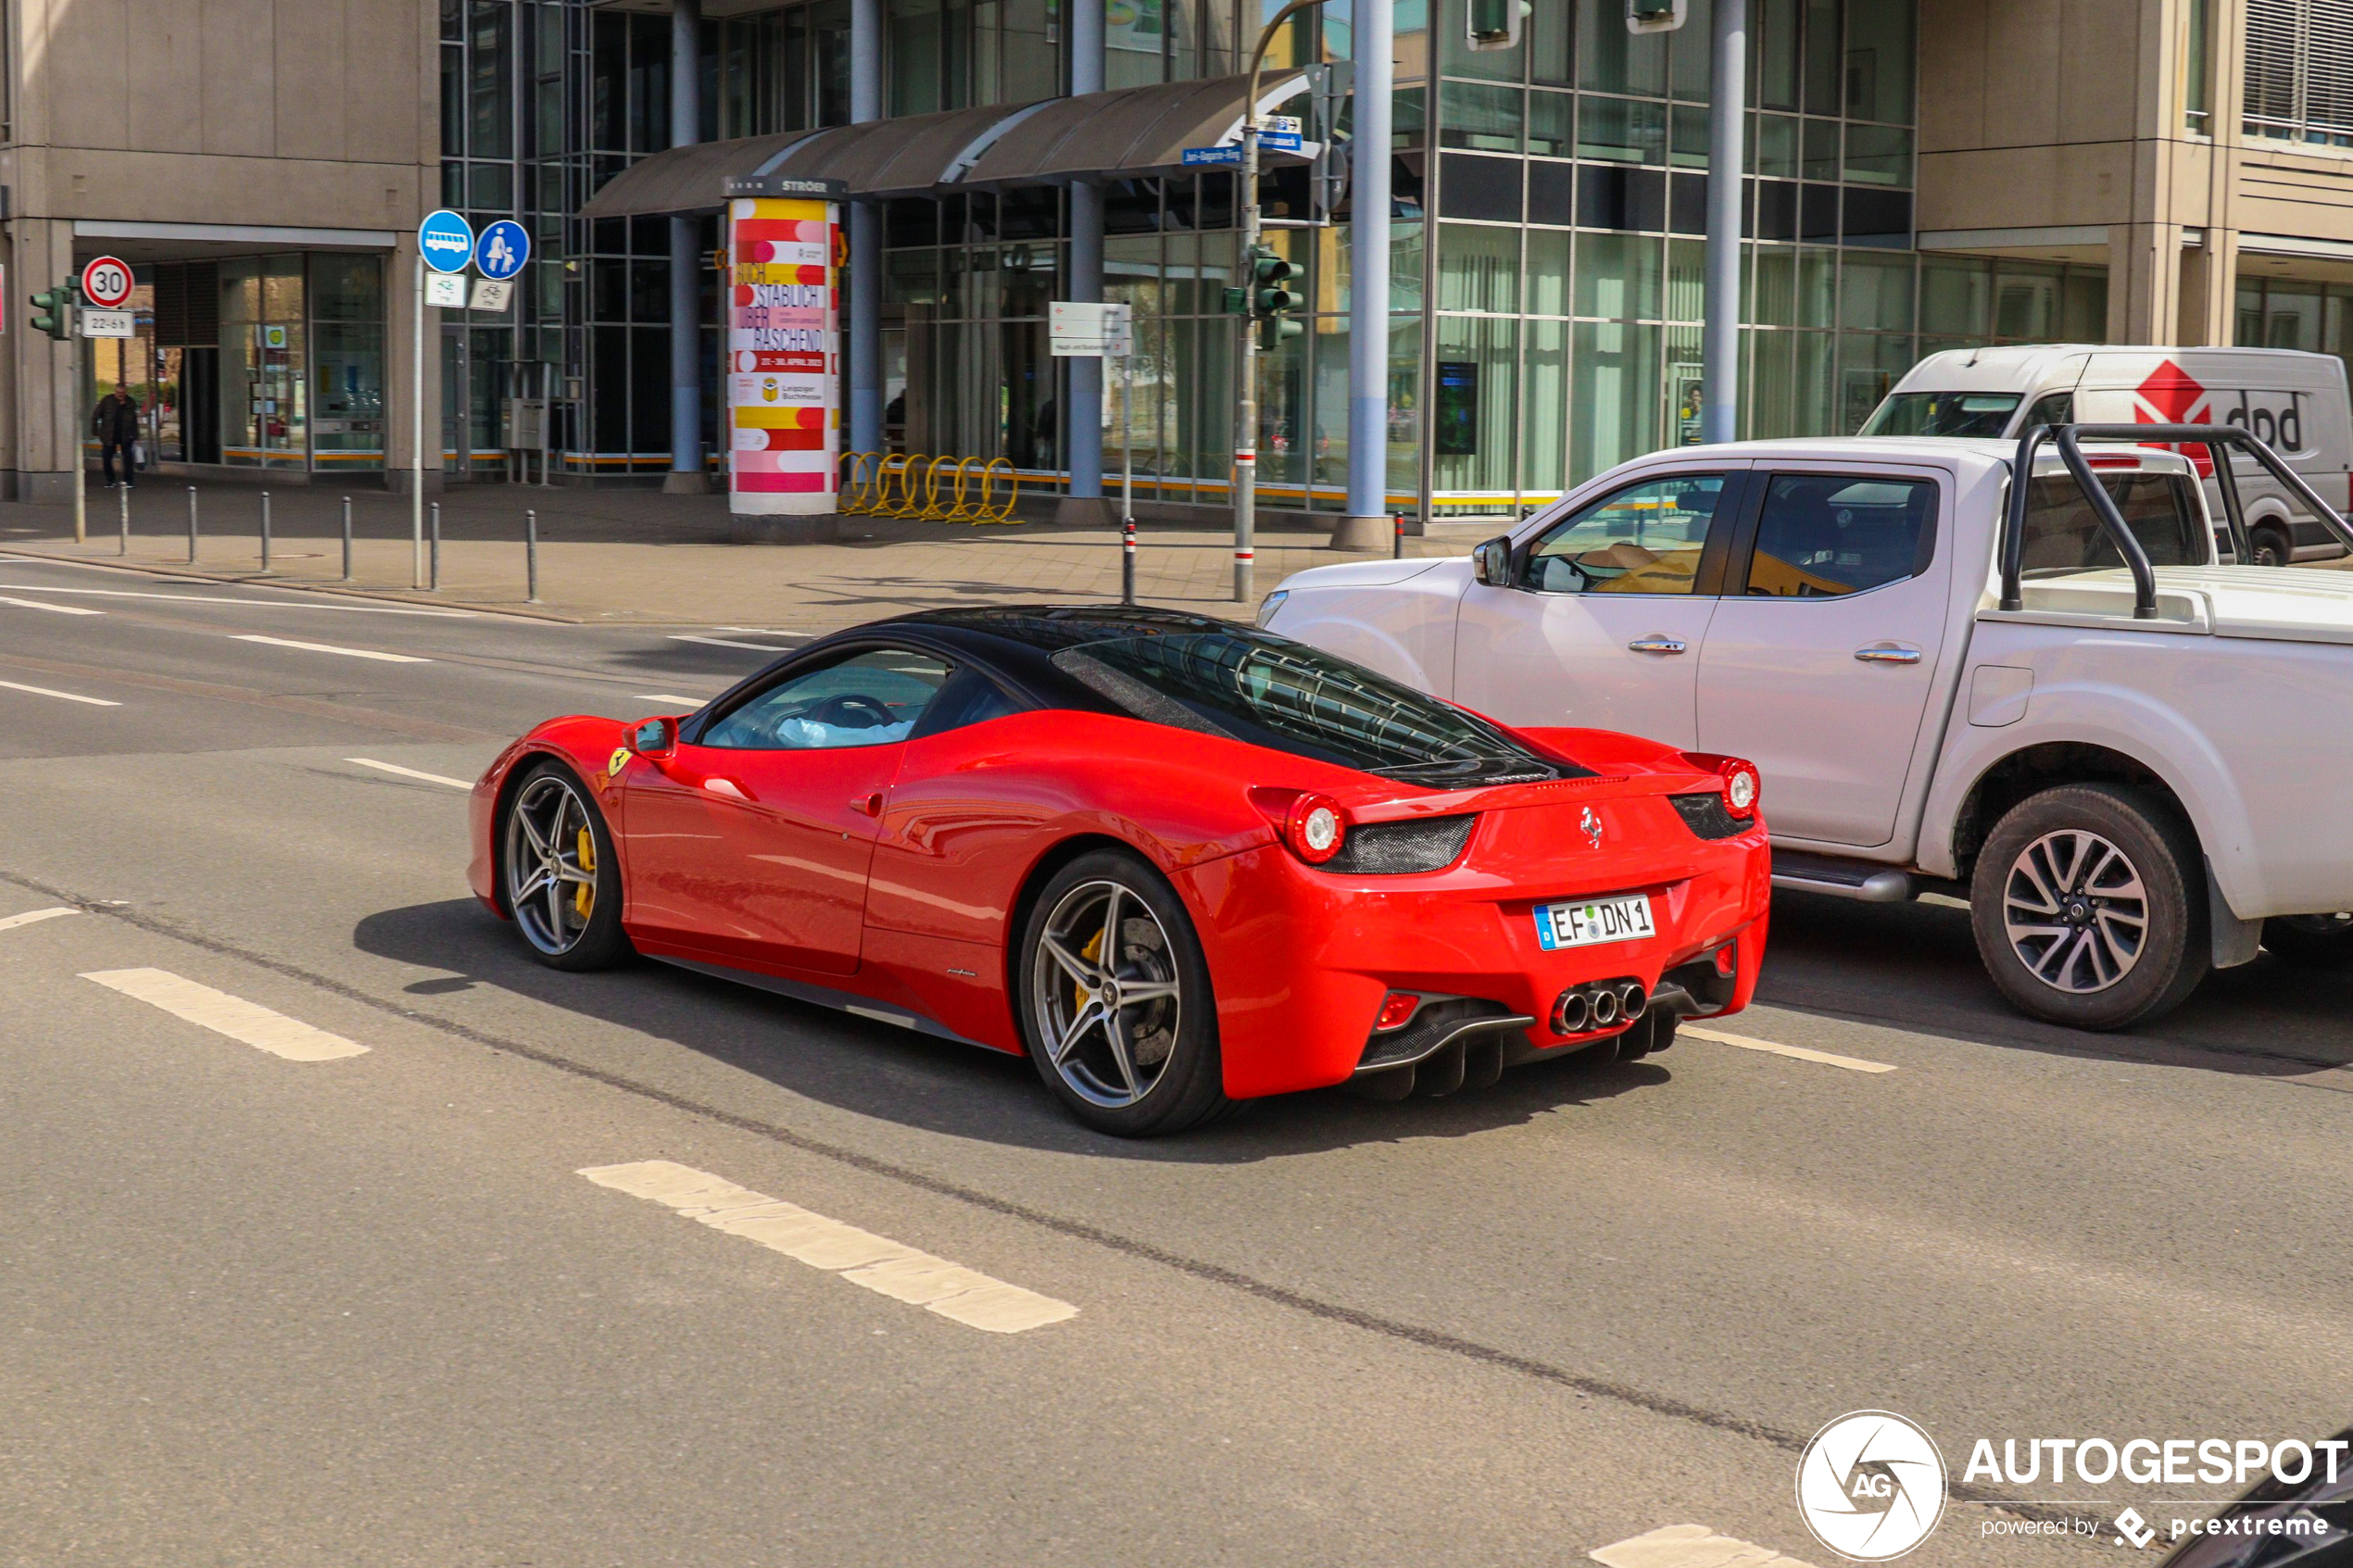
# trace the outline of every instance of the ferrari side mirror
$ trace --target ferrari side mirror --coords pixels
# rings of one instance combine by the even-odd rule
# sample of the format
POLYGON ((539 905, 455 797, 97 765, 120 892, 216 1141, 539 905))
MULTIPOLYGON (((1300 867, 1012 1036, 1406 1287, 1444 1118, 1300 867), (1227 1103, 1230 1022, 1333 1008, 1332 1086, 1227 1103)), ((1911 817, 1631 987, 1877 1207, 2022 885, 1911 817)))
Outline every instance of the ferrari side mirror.
POLYGON ((1512 542, 1507 534, 1494 538, 1477 546, 1472 553, 1475 578, 1479 584, 1491 586, 1509 586, 1511 573, 1512 542))
POLYGON ((631 749, 650 760, 659 760, 668 757, 676 749, 679 725, 674 718, 663 717, 645 721, 631 733, 631 749))

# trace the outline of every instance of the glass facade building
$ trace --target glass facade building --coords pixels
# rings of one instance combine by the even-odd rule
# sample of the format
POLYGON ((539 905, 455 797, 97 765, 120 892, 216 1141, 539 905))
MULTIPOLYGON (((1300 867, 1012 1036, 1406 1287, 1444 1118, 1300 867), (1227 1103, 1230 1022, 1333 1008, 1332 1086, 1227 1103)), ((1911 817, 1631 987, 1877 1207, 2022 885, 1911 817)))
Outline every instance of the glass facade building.
MULTIPOLYGON (((1629 456, 1697 436, 1711 6, 1697 0, 1678 33, 1629 35, 1621 0, 1537 0, 1512 47, 1473 49, 1461 0, 1398 3, 1387 470, 1390 507, 1437 518, 1519 512, 1629 456)), ((445 199, 478 220, 517 215, 539 245, 535 284, 504 318, 444 313, 447 459, 458 470, 496 476, 499 398, 543 391, 559 399, 560 475, 654 474, 669 467, 669 248, 666 219, 579 220, 578 207, 624 166, 669 144, 670 17, 580 0, 443 0, 445 199)), ((1920 354, 1973 344, 2105 336, 2107 269, 1916 249, 1917 0, 1752 0, 1741 431, 1756 436, 1849 433, 1920 354)), ((901 450, 1007 458, 1049 487, 1060 474, 1065 383, 1046 345, 1046 306, 1069 286, 1068 198, 1057 186, 893 199, 884 212, 883 351, 887 435, 901 450)), ((1105 187, 1105 296, 1136 307, 1137 355, 1109 367, 1103 410, 1105 469, 1130 453, 1142 499, 1222 508, 1228 493, 1239 321, 1220 308, 1238 267, 1233 178, 1215 173, 1114 181, 1105 187)), ((1310 331, 1261 360, 1261 485, 1271 506, 1335 513, 1345 507, 1351 231, 1311 224, 1306 176, 1295 168, 1265 181, 1268 241, 1303 270, 1310 331)), ((1070 79, 1063 0, 885 0, 883 94, 889 117, 1057 96, 1070 79)), ((818 0, 705 20, 699 63, 704 138, 766 135, 843 123, 849 115, 849 0, 818 0)), ((1106 12, 1104 80, 1113 88, 1227 74, 1240 68, 1256 16, 1229 0, 1118 0, 1106 12)), ((1269 58, 1277 67, 1349 60, 1353 6, 1330 0, 1319 23, 1293 22, 1269 58)), ((714 304, 705 272, 705 388, 715 383, 714 304)))

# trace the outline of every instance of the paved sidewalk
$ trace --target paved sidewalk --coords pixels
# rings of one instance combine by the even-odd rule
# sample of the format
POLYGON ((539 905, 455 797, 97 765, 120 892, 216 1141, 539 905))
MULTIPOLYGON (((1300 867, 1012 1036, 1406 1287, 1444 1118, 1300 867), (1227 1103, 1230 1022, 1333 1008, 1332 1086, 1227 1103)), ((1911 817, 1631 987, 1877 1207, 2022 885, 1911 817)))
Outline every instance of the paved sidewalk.
MULTIPOLYGON (((858 517, 841 519, 841 542, 816 546, 730 545, 724 497, 484 484, 454 487, 442 496, 441 593, 413 593, 409 503, 377 490, 353 492, 353 583, 341 583, 341 492, 321 485, 271 490, 272 546, 269 576, 259 572, 260 486, 229 483, 199 484, 197 564, 187 564, 187 483, 160 475, 132 492, 129 564, 221 581, 253 581, 535 614, 566 621, 747 625, 819 632, 917 608, 1011 601, 1086 604, 1118 598, 1121 558, 1116 529, 1063 529, 1043 521, 979 527, 858 517), (524 509, 538 511, 540 605, 525 604, 524 509)), ((1231 598, 1231 528, 1222 514, 1205 514, 1206 526, 1139 525, 1139 596, 1148 603, 1220 615, 1253 613, 1231 598)), ((118 495, 94 481, 87 506, 89 542, 74 546, 69 508, 0 503, 0 549, 101 563, 120 563, 118 495)), ((1255 585, 1262 595, 1307 566, 1376 558, 1377 553, 1332 550, 1320 532, 1260 532, 1255 585)), ((1484 530, 1454 529, 1448 537, 1406 540, 1412 555, 1462 554, 1484 530)))

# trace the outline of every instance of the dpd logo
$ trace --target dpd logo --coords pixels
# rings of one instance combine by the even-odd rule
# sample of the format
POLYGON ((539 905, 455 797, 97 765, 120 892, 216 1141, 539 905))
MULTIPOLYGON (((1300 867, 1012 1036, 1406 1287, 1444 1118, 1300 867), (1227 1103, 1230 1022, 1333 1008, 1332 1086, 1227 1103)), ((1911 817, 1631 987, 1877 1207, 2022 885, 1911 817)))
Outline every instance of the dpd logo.
POLYGON ((1906 1554, 1935 1529, 1946 1503, 1945 1469, 1940 1453, 1924 1431, 1906 1418, 1887 1411, 1862 1411, 1841 1417, 1817 1432, 1801 1457, 1796 1480, 1797 1505, 1810 1530, 1828 1549, 1853 1561, 1883 1562, 1906 1554))

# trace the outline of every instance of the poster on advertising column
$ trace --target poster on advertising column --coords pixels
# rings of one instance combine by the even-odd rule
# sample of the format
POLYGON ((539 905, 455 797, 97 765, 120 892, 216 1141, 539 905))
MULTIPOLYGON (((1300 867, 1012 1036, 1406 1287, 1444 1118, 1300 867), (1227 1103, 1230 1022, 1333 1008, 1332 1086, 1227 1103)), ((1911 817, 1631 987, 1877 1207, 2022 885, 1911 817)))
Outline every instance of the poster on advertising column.
POLYGON ((841 358, 838 284, 841 238, 838 183, 755 176, 729 181, 725 258, 730 509, 743 515, 826 514, 837 509, 841 358))

